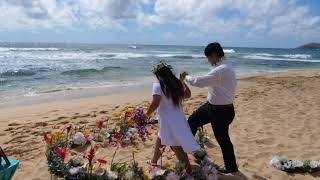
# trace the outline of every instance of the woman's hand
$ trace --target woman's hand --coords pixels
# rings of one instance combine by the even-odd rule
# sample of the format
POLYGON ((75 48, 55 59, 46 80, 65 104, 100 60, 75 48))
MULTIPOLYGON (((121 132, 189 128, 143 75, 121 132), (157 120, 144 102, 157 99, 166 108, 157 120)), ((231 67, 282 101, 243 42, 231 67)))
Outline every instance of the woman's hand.
POLYGON ((185 80, 185 78, 188 74, 189 73, 185 71, 181 73, 180 76, 180 80, 183 81, 185 80))

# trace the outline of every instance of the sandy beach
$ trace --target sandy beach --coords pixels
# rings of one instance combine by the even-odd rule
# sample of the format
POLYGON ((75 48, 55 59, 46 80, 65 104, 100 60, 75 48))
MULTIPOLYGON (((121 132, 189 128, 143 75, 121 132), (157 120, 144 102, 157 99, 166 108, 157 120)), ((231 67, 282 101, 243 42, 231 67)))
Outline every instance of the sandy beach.
MULTIPOLYGON (((222 177, 222 179, 239 179, 243 178, 264 180, 269 179, 281 180, 292 179, 318 179, 320 174, 288 174, 270 167, 269 162, 273 155, 287 155, 290 159, 315 160, 320 160, 320 135, 319 131, 320 123, 320 69, 307 69, 279 73, 261 74, 239 78, 235 104, 236 110, 236 117, 231 127, 230 132, 235 148, 237 160, 242 175, 233 175, 222 177)), ((110 117, 115 112, 126 106, 136 106, 151 99, 151 85, 138 89, 134 89, 129 92, 123 90, 103 96, 93 97, 86 97, 78 99, 59 100, 50 102, 44 102, 19 106, 1 107, 0 112, 0 144, 4 149, 8 156, 19 159, 21 164, 14 177, 15 180, 29 180, 34 179, 41 180, 50 179, 50 175, 47 170, 44 141, 42 140, 44 132, 50 131, 55 126, 62 126, 69 123, 94 125, 97 119, 104 117, 110 117)), ((207 152, 219 165, 223 165, 222 155, 209 125, 206 125, 206 131, 210 141, 206 145, 207 152)), ((206 89, 192 88, 192 98, 185 102, 188 112, 187 116, 201 104, 205 102, 206 94, 206 89)), ((140 164, 146 166, 145 161, 152 156, 153 143, 149 142, 144 145, 143 150, 137 153, 136 158, 140 164)), ((123 149, 119 152, 123 155, 117 158, 124 160, 131 156, 131 149, 123 149)), ((101 151, 100 155, 107 159, 111 159, 112 151, 101 151)))

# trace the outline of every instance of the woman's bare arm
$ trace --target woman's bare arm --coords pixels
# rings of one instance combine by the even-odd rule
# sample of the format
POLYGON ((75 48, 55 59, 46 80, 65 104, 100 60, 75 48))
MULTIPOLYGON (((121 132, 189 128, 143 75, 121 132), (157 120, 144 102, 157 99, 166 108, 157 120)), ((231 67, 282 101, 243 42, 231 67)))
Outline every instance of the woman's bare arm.
POLYGON ((190 89, 185 82, 182 82, 185 88, 184 95, 185 93, 184 98, 186 99, 191 97, 191 90, 190 89))
POLYGON ((161 100, 161 96, 159 95, 153 95, 153 99, 152 102, 149 107, 147 113, 146 112, 147 117, 150 117, 159 106, 161 100))

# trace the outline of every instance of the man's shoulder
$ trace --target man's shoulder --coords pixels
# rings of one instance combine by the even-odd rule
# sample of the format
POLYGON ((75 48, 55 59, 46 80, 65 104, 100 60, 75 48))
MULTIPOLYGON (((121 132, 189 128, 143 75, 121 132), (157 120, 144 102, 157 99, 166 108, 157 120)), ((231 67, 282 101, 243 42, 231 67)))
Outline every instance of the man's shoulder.
POLYGON ((216 67, 212 69, 209 73, 209 74, 222 73, 227 73, 232 72, 234 71, 232 66, 230 62, 223 62, 223 63, 216 67))

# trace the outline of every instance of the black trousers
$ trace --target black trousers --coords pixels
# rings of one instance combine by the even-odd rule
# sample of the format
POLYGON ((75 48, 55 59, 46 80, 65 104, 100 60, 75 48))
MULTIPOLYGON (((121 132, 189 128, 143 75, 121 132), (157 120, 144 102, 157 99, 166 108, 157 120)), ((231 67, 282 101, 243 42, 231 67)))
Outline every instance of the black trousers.
POLYGON ((216 139, 221 148, 226 169, 230 170, 234 170, 238 169, 236 162, 233 145, 230 139, 229 134, 229 126, 232 122, 235 116, 235 112, 233 106, 224 107, 212 105, 208 102, 201 106, 188 118, 188 122, 192 132, 194 136, 197 131, 198 127, 200 127, 206 124, 211 123, 212 128, 216 139))

